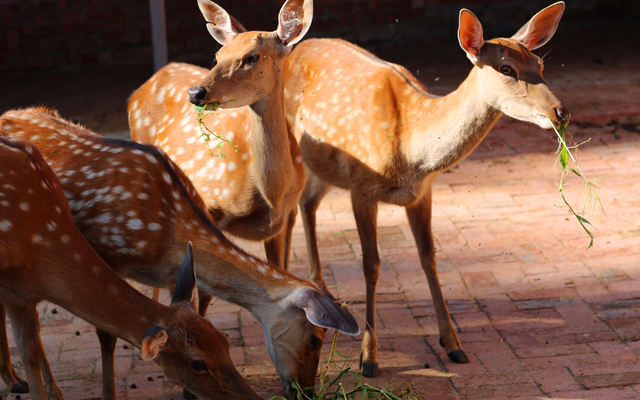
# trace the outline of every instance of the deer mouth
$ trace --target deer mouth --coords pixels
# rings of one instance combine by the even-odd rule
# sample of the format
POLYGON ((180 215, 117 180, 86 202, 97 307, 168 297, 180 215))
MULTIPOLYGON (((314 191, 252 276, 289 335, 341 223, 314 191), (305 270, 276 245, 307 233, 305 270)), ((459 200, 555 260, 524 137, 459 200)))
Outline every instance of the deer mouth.
POLYGON ((540 113, 536 113, 534 117, 537 124, 538 125, 542 128, 546 130, 549 130, 554 128, 558 129, 561 125, 561 122, 544 114, 540 113))

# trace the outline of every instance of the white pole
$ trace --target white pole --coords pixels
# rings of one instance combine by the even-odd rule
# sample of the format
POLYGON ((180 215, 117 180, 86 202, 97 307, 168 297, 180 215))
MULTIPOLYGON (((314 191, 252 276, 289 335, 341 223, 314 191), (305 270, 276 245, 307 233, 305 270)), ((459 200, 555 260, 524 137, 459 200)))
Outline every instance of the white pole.
POLYGON ((166 27, 165 20, 165 13, 164 0, 149 0, 150 10, 151 32, 152 39, 153 57, 154 71, 157 71, 166 65, 168 60, 167 55, 166 27))

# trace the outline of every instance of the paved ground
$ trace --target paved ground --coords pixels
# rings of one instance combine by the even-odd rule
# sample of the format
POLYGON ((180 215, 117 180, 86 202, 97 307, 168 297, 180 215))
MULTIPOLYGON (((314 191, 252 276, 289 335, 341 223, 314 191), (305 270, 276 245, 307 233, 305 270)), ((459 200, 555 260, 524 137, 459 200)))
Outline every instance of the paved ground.
MULTIPOLYGON (((551 133, 504 117, 470 158, 435 180, 433 228, 436 237, 441 284, 470 364, 452 364, 439 346, 433 307, 403 209, 383 204, 379 213, 379 246, 383 261, 378 302, 381 378, 369 381, 377 386, 407 381, 423 399, 640 399, 640 204, 640 71, 637 67, 637 41, 608 47, 605 38, 595 46, 577 34, 555 42, 557 54, 547 60, 545 73, 550 86, 574 113, 572 131, 578 142, 591 138, 578 152, 581 167, 588 178, 602 177, 604 211, 589 217, 597 229, 595 245, 587 251, 588 237, 567 210, 554 206, 562 203, 556 192, 553 152, 557 145, 551 133)), ((0 99, 0 109, 42 103, 56 105, 65 114, 104 134, 126 137, 125 98, 149 76, 146 68, 111 69, 102 68, 32 75, 4 74, 2 85, 10 95, 0 99)), ((99 344, 89 324, 46 302, 41 305, 42 336, 57 380, 67 398, 80 400, 100 398, 99 344)), ((321 255, 329 288, 343 300, 352 302, 353 311, 363 314, 364 287, 361 270, 361 252, 347 193, 335 190, 325 199, 318 214, 321 255)), ((208 318, 230 336, 235 364, 264 398, 280 393, 277 378, 266 353, 261 329, 247 312, 216 299, 208 318)), ((453 89, 470 69, 456 43, 452 42, 377 49, 386 58, 396 60, 416 72, 435 93, 443 94, 453 89)), ((121 399, 180 399, 182 391, 164 380, 155 364, 138 361, 139 351, 119 341, 116 364, 121 399)), ((293 272, 307 277, 303 229, 299 223, 294 230, 293 272)), ((345 353, 359 349, 361 338, 340 337, 339 350, 345 353)), ((242 242, 248 250, 260 253, 260 246, 242 242)), ((577 187, 578 180, 571 178, 568 186, 577 187)), ((18 356, 11 360, 22 370, 18 356)), ((577 200, 579 188, 570 195, 577 200)))

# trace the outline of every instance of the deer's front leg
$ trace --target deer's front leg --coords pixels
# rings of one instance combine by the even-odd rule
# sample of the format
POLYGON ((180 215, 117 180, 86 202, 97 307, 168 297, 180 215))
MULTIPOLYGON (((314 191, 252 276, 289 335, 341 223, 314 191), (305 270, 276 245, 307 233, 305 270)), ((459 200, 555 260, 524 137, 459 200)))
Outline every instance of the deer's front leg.
MULTIPOLYGON (((5 322, 0 327, 0 376, 12 393, 29 393, 29 388, 27 382, 20 378, 20 377, 11 363, 10 353, 8 345, 8 340, 5 322)), ((3 304, 0 302, 0 318, 3 322, 6 321, 6 312, 3 304)))
POLYGON ((115 368, 114 359, 115 349, 118 338, 97 328, 96 329, 96 333, 99 339, 101 350, 102 359, 103 379, 102 400, 113 400, 117 399, 115 379, 115 368))
POLYGON ((283 264, 283 268, 288 271, 289 269, 289 265, 292 240, 292 232, 295 225, 297 213, 298 212, 297 207, 294 206, 289 215, 286 228, 284 248, 283 264))
POLYGON ((30 386, 29 385, 32 399, 48 399, 63 400, 62 393, 55 383, 51 374, 40 337, 40 330, 39 317, 35 306, 22 307, 6 304, 5 306, 11 320, 14 335, 30 386), (46 390, 42 379, 43 373, 41 367, 45 368, 45 375, 48 390, 46 390))
POLYGON ((376 219, 378 206, 376 201, 361 193, 356 193, 352 188, 352 206, 363 253, 363 269, 366 286, 366 327, 363 338, 361 359, 362 373, 365 377, 375 377, 379 376, 378 351, 378 345, 376 331, 376 318, 375 314, 376 296, 376 287, 380 272, 380 259, 377 247, 377 232, 376 219))
POLYGON ((420 259, 421 265, 426 275, 435 309, 440 337, 440 344, 444 347, 448 357, 453 361, 457 363, 468 363, 469 359, 464 352, 458 338, 451 320, 438 278, 434 242, 431 227, 431 190, 418 202, 411 206, 406 207, 406 212, 410 226, 416 242, 420 259))
POLYGON ((307 247, 309 263, 310 281, 316 284, 327 294, 329 294, 327 286, 324 280, 319 256, 316 226, 316 211, 324 195, 330 190, 329 186, 320 181, 310 170, 305 169, 305 173, 308 178, 300 199, 299 204, 303 225, 307 247))
POLYGON ((286 225, 282 230, 275 235, 264 241, 264 245, 266 257, 269 262, 281 268, 285 269, 289 266, 285 266, 284 261, 285 238, 287 231, 286 225))

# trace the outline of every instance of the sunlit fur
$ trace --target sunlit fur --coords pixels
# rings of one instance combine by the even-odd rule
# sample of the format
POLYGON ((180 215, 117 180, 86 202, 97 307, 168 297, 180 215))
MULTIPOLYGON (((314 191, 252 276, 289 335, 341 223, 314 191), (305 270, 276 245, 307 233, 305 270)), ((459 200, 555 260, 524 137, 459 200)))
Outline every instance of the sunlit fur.
MULTIPOLYGON (((308 386, 313 384, 321 348, 310 348, 314 337, 322 342, 326 330, 310 322, 298 301, 301 294, 318 290, 315 286, 246 253, 229 241, 213 224, 202 199, 184 173, 157 147, 128 141, 104 138, 67 121, 47 109, 28 109, 8 113, 0 118, 0 129, 4 134, 27 139, 39 147, 45 158, 59 177, 70 205, 74 221, 88 241, 113 269, 121 275, 155 287, 169 287, 174 286, 187 243, 193 243, 200 296, 200 312, 203 316, 213 295, 247 308, 262 324, 269 353, 286 388, 294 378, 308 386)), ((346 318, 333 320, 333 328, 342 329, 346 318)), ((322 313, 317 304, 308 304, 306 308, 322 313)))
MULTIPOLYGON (((59 305, 94 325, 101 330, 122 338, 140 348, 142 354, 155 359, 165 376, 172 382, 188 388, 203 399, 235 398, 254 399, 259 398, 234 367, 229 354, 229 344, 211 323, 197 315, 189 302, 180 302, 168 307, 151 300, 130 286, 108 267, 74 225, 69 207, 60 183, 35 146, 24 140, 0 137, 0 192, 10 205, 0 205, 0 277, 3 287, 0 291, 0 299, 12 320, 15 336, 30 386, 32 398, 44 400, 48 394, 56 399, 63 399, 55 384, 43 352, 35 306, 39 301, 47 300, 59 305), (205 376, 192 370, 190 364, 195 359, 205 363, 208 372, 205 376), (166 341, 148 340, 147 333, 150 328, 162 332, 166 341), (47 388, 43 385, 41 374, 45 377, 47 388)), ((34 129, 30 124, 24 121, 12 126, 11 131, 34 129)), ((6 361, 10 354, 0 354, 6 361)))
POLYGON ((549 89, 542 76, 543 61, 526 46, 540 47, 553 35, 564 7, 564 3, 556 3, 536 15, 519 33, 519 40, 506 38, 483 41, 481 24, 471 12, 462 9, 460 16, 459 42, 474 65, 468 77, 455 91, 444 97, 431 96, 422 84, 403 67, 379 59, 367 51, 341 40, 325 39, 310 39, 298 45, 287 58, 285 64, 285 107, 287 118, 299 142, 305 165, 306 185, 299 203, 309 248, 311 279, 321 286, 325 286, 318 255, 315 227, 315 212, 322 198, 333 185, 350 191, 353 210, 362 246, 363 262, 367 293, 367 328, 362 345, 365 374, 377 375, 377 341, 375 331, 375 289, 381 266, 376 241, 377 202, 387 202, 405 207, 434 303, 441 340, 449 357, 456 362, 468 362, 451 321, 437 276, 434 243, 431 227, 431 183, 437 174, 459 163, 475 149, 503 113, 545 128, 552 127, 547 118, 558 124, 567 121, 571 115, 549 89))

